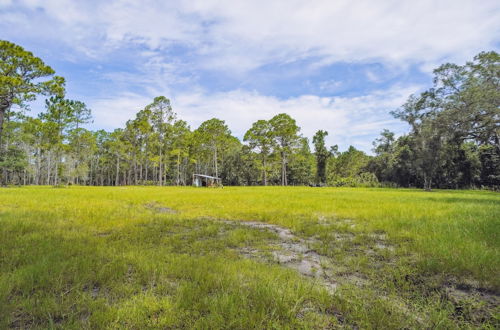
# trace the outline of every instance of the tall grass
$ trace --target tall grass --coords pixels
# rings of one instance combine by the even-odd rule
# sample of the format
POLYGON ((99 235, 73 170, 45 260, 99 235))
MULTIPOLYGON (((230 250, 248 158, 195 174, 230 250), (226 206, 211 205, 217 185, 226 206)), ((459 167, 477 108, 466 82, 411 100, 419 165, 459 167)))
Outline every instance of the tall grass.
MULTIPOLYGON (((394 328, 416 326, 412 321, 393 311, 372 291, 356 288, 331 296, 318 284, 278 265, 243 258, 236 250, 243 247, 265 248, 274 235, 265 231, 238 228, 212 219, 257 220, 289 227, 302 237, 314 236, 322 241, 326 254, 334 255, 328 231, 350 231, 362 238, 371 233, 385 233, 400 255, 407 256, 412 264, 398 264, 393 280, 408 267, 420 274, 438 274, 455 279, 476 281, 482 287, 495 291, 499 289, 500 194, 482 191, 436 191, 430 193, 416 190, 392 189, 282 187, 227 187, 223 189, 208 189, 185 187, 73 187, 66 189, 56 189, 49 187, 0 188, 0 327, 62 327, 67 328, 96 327, 279 328, 334 327, 342 321, 363 326, 376 325, 377 319, 394 328), (178 213, 161 213, 147 206, 153 201, 178 213), (367 301, 380 308, 366 311, 367 301)), ((449 321, 450 313, 444 305, 430 309, 443 311, 429 318, 433 322, 449 321)), ((351 263, 361 265, 367 261, 360 256, 351 263)))

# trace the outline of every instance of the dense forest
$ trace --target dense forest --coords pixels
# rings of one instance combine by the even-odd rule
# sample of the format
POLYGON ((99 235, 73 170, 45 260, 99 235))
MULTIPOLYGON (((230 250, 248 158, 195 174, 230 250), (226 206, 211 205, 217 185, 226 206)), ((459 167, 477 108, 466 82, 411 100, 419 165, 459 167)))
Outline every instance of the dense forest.
POLYGON ((199 173, 220 177, 224 185, 277 185, 386 186, 434 188, 500 188, 500 55, 495 52, 482 52, 464 65, 445 64, 434 70, 433 86, 418 95, 411 95, 405 104, 391 113, 411 126, 409 133, 396 138, 394 133, 384 130, 374 142, 373 157, 351 146, 345 151, 339 151, 337 146, 325 146, 327 131, 319 130, 310 140, 302 135, 295 120, 284 113, 251 124, 242 141, 235 137, 223 120, 216 118, 205 121, 195 130, 177 116, 169 99, 163 96, 156 97, 122 127, 110 132, 85 128, 92 120, 91 111, 82 101, 65 99, 65 80, 35 55, 8 41, 0 41, 0 180, 2 185, 56 185, 69 184, 92 185, 188 185, 192 183, 192 173, 199 173), (46 97, 44 110, 36 117, 29 116, 29 103, 37 97, 46 97))

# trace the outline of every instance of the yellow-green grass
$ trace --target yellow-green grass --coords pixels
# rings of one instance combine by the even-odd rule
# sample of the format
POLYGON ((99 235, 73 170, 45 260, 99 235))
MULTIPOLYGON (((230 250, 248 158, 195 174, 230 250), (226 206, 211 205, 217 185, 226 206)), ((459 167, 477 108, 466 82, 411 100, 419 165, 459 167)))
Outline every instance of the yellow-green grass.
POLYGON ((499 266, 500 194, 486 191, 424 191, 403 189, 324 188, 294 187, 228 187, 221 189, 181 187, 73 187, 68 188, 36 187, 0 188, 0 327, 123 328, 174 327, 197 328, 313 328, 348 326, 395 328, 408 327, 498 327, 498 309, 475 299, 455 301, 443 295, 447 284, 472 285, 495 298, 500 286, 499 266), (361 274, 371 285, 364 287, 345 282, 332 294, 317 281, 274 263, 243 256, 238 250, 248 248, 265 250, 276 237, 273 233, 234 225, 216 219, 262 221, 290 228, 299 237, 316 239, 316 251, 330 259, 341 272, 361 274), (374 258, 363 253, 363 247, 373 245, 372 233, 385 236, 394 250, 382 252, 374 258), (333 234, 348 232, 356 239, 339 244, 333 234), (178 213, 160 212, 150 205, 166 206, 178 213), (417 316, 408 318, 408 311, 417 316))

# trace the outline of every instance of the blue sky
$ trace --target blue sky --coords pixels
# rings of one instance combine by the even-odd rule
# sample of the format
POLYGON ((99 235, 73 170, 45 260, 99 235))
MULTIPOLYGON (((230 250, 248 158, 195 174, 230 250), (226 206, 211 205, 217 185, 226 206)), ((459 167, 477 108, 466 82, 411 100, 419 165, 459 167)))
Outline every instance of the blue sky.
MULTIPOLYGON (((402 104, 408 96, 430 86, 432 69, 445 62, 463 63, 482 50, 498 50, 500 43, 500 2, 493 0, 472 1, 464 0, 404 1, 383 0, 243 1, 214 0, 168 1, 134 1, 0 0, 0 38, 12 41, 35 53, 67 80, 68 97, 83 101, 93 109, 94 123, 88 126, 93 129, 103 128, 110 130, 121 126, 156 96, 164 95, 170 98, 179 118, 184 119, 195 129, 202 121, 215 117, 225 120, 235 135, 241 137, 254 121, 269 118, 278 113, 287 112, 296 119, 304 135, 310 138, 317 129, 328 130, 328 144, 339 144, 341 151, 352 145, 369 153, 374 139, 384 127, 401 134, 408 129, 405 125, 391 117, 389 112, 402 104)), ((39 101, 32 105, 32 115, 42 110, 39 101)))

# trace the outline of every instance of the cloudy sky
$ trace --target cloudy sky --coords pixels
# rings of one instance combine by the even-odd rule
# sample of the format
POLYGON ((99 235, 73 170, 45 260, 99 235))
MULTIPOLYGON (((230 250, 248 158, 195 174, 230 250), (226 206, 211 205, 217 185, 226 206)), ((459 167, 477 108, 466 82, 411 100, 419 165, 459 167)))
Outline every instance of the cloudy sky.
MULTIPOLYGON (((372 141, 384 127, 401 134, 408 129, 388 113, 402 104, 409 95, 430 86, 432 69, 444 62, 462 63, 483 50, 498 50, 500 46, 500 2, 496 0, 376 0, 244 0, 138 1, 0 0, 0 38, 14 42, 33 52, 67 79, 68 97, 84 101, 92 108, 94 117, 93 129, 102 128, 110 130, 121 126, 156 96, 164 95, 170 98, 179 118, 184 119, 195 129, 202 121, 215 117, 225 120, 235 135, 241 137, 256 119, 268 119, 279 113, 286 112, 296 119, 304 135, 310 137, 319 129, 328 130, 328 143, 339 144, 341 151, 351 145, 370 152, 372 141)), ((42 110, 38 104, 32 106, 33 115, 42 110)))

